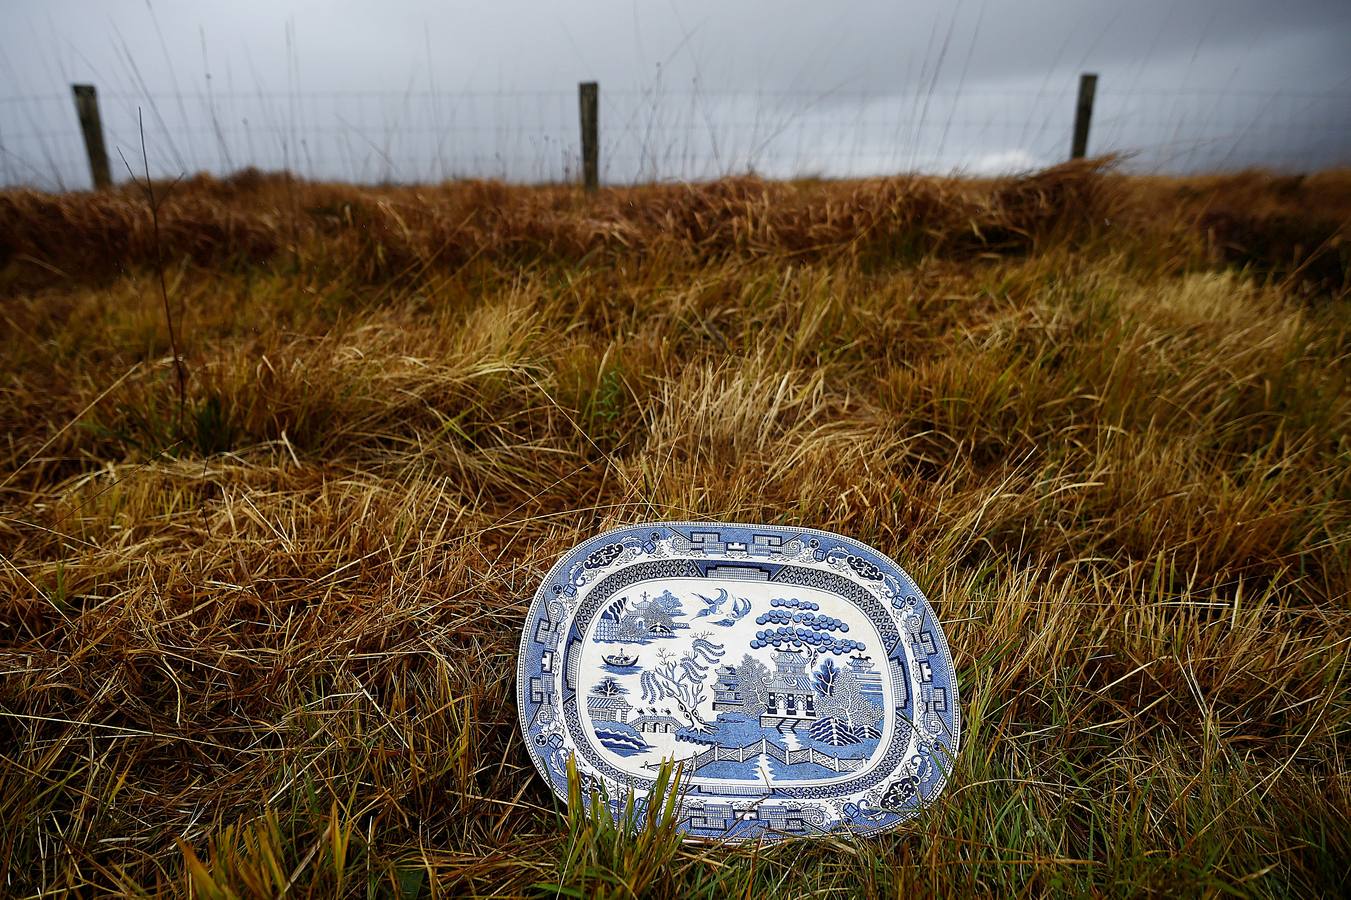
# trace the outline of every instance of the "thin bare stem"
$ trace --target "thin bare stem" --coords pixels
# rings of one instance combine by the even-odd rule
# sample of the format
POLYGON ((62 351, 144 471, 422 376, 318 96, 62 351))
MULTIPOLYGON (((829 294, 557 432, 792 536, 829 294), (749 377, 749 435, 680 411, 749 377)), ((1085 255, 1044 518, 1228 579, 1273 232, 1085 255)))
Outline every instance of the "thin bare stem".
MULTIPOLYGON (((138 106, 138 124, 144 168, 144 184, 140 185, 146 194, 151 213, 153 242, 153 260, 161 295, 176 377, 178 397, 177 424, 180 433, 186 403, 187 373, 179 347, 177 331, 168 294, 164 265, 157 202, 148 164, 148 156, 141 110, 138 106)), ((133 182, 139 183, 119 147, 119 152, 133 182)))

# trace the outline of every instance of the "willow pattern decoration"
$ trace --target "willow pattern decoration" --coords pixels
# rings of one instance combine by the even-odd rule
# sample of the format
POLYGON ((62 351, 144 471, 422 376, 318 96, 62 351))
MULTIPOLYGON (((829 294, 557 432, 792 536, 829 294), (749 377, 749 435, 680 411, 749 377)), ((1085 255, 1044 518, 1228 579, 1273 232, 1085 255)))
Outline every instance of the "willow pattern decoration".
POLYGON ((673 701, 690 726, 700 731, 711 731, 709 723, 704 720, 699 711, 708 696, 710 686, 707 681, 710 666, 720 660, 725 651, 721 644, 713 643, 705 636, 697 636, 689 648, 680 658, 663 648, 657 651, 658 664, 641 675, 642 698, 645 702, 656 703, 665 700, 673 701))
POLYGON ((629 794, 650 792, 664 763, 675 761, 684 768, 678 825, 687 836, 735 839, 843 832, 869 833, 894 827, 939 797, 958 751, 961 726, 954 666, 942 631, 924 595, 904 571, 874 548, 824 531, 757 525, 678 523, 634 525, 591 538, 558 560, 534 599, 522 638, 518 675, 521 721, 532 759, 557 793, 566 798, 569 765, 617 812, 629 794))

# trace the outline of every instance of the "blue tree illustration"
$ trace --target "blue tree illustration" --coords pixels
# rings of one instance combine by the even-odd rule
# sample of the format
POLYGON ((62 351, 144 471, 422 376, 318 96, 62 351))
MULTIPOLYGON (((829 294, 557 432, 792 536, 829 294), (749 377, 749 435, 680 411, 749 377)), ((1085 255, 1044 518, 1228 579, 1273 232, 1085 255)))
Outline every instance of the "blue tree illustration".
POLYGON ((841 671, 832 658, 828 656, 814 673, 814 685, 817 691, 821 696, 826 697, 832 696, 841 671))
MULTIPOLYGON (((811 666, 821 654, 840 656, 865 649, 865 644, 842 635, 849 631, 849 625, 841 620, 815 612, 816 604, 812 603, 791 612, 786 609, 774 609, 757 617, 756 624, 778 626, 759 630, 750 644, 751 648, 773 647, 779 650, 804 650, 811 666)), ((771 601, 777 607, 791 602, 796 605, 798 601, 771 601)))
POLYGON ((627 689, 620 684, 613 676, 608 676, 603 679, 593 688, 592 693, 598 696, 605 697, 614 697, 621 696, 627 693, 627 689))
POLYGON ((642 674, 640 682, 643 701, 650 703, 671 699, 691 728, 700 732, 712 731, 712 726, 700 715, 699 708, 707 697, 706 677, 711 666, 723 657, 725 650, 723 644, 709 641, 707 633, 695 636, 689 649, 679 657, 664 649, 658 651, 658 665, 642 674))

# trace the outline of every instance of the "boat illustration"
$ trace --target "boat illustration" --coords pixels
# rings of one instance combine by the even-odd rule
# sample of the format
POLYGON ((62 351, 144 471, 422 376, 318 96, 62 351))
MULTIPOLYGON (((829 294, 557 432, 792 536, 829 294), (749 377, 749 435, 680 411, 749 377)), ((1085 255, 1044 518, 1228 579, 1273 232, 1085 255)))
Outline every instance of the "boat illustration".
POLYGON ((639 661, 636 655, 628 655, 622 651, 618 653, 605 655, 602 658, 606 664, 614 667, 623 668, 634 666, 639 661))

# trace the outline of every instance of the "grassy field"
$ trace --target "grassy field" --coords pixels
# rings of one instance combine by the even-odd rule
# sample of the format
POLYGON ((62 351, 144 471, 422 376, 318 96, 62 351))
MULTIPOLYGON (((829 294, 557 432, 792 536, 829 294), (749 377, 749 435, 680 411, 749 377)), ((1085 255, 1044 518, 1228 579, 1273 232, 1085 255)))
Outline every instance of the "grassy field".
POLYGON ((1346 890, 1351 849, 1351 388, 1351 174, 1134 179, 1089 162, 1006 181, 728 182, 601 191, 474 184, 363 189, 251 174, 156 185, 156 217, 140 185, 101 195, 0 194, 0 894, 74 890, 232 895, 956 896, 973 893, 1331 895, 1346 890), (906 565, 931 598, 956 655, 967 727, 952 786, 930 812, 896 833, 744 847, 682 846, 662 827, 629 839, 556 803, 520 745, 513 691, 518 633, 536 584, 563 550, 604 526, 661 518, 724 518, 826 527, 864 540, 906 565))

